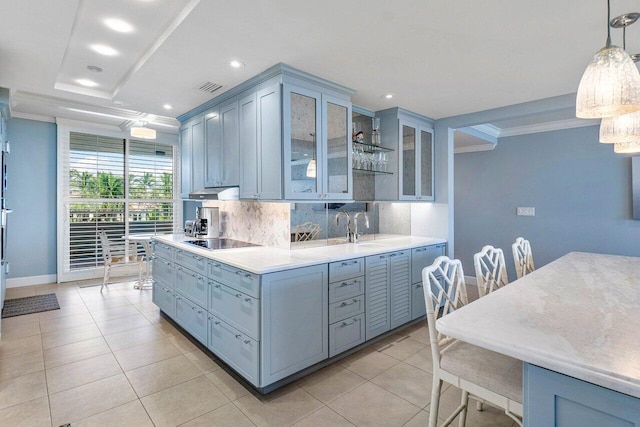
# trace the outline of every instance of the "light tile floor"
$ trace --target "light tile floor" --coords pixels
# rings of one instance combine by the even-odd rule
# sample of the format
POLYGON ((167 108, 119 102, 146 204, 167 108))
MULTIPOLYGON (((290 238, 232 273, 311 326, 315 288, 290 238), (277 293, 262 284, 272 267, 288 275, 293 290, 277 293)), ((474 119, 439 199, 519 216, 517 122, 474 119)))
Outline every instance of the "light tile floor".
MULTIPOLYGON (((78 287, 92 282, 82 282, 7 289, 7 299, 55 292, 60 303, 60 310, 3 319, 0 346, 0 426, 59 426, 70 422, 72 426, 291 426, 427 426, 431 386, 431 357, 426 323, 414 326, 266 396, 259 396, 246 389, 162 317, 151 301, 151 290, 134 290, 131 282, 114 283, 101 295, 98 287, 78 287)), ((470 408, 467 427, 516 425, 499 410, 486 406, 482 413, 470 408)), ((440 413, 445 418, 459 403, 460 390, 444 385, 440 413)))

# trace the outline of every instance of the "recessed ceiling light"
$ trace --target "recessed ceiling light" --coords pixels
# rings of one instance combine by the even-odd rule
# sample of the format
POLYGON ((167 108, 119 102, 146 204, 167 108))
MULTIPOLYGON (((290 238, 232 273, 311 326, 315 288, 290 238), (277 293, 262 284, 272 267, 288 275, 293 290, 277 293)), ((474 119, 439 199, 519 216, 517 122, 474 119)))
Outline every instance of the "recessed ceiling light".
POLYGON ((133 26, 125 21, 120 19, 112 18, 108 18, 103 21, 105 25, 106 25, 111 29, 115 31, 124 33, 128 33, 133 31, 133 26))
POLYGON ((246 65, 242 62, 238 60, 231 60, 229 63, 230 66, 234 68, 240 68, 245 66, 246 65))
POLYGON ((93 65, 88 65, 87 68, 90 71, 98 73, 102 72, 104 70, 101 67, 93 65))
POLYGON ((173 109, 173 106, 169 104, 164 104, 163 107, 164 109, 169 110, 173 109))
POLYGON ((91 46, 92 50, 100 54, 107 56, 114 56, 118 54, 118 51, 111 47, 106 45, 96 44, 95 44, 91 46))
POLYGON ((391 99, 396 95, 392 93, 389 93, 382 96, 382 97, 386 99, 391 99))
POLYGON ((81 85, 83 86, 90 87, 95 87, 99 85, 95 82, 91 80, 87 79, 76 79, 76 82, 81 85))

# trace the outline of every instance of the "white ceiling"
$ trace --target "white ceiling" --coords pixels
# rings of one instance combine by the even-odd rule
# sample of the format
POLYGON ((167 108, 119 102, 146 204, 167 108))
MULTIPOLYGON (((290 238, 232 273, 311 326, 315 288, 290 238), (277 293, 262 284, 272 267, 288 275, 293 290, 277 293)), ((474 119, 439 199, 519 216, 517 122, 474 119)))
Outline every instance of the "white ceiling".
MULTIPOLYGON (((575 92, 584 68, 605 40, 606 4, 603 0, 546 0, 527 2, 461 0, 456 2, 413 0, 391 2, 384 0, 355 1, 333 0, 306 2, 297 0, 229 1, 205 0, 1 0, 0 51, 0 86, 13 90, 15 112, 88 119, 88 114, 68 110, 70 104, 79 103, 85 109, 119 117, 119 124, 136 117, 179 116, 212 97, 194 89, 205 80, 224 85, 219 94, 280 61, 357 90, 352 103, 375 111, 398 105, 436 119, 575 92), (129 34, 114 33, 101 24, 104 17, 115 17, 130 21, 136 30, 129 34), (107 44, 121 52, 115 57, 100 56, 88 48, 93 43, 107 44), (91 78, 100 84, 91 92, 75 83, 76 78, 91 78), (233 69, 227 63, 236 57, 246 64, 245 68, 233 69), (85 66, 94 64, 103 68, 103 73, 90 73, 85 66), (391 101, 381 98, 386 93, 397 94, 391 101), (175 107, 169 112, 161 106, 167 102, 175 107), (125 103, 123 108, 113 105, 113 100, 125 103)), ((636 1, 620 0, 612 3, 612 16, 640 9, 636 1)), ((628 28, 628 50, 640 53, 640 25, 628 28)), ((614 43, 621 44, 621 33, 614 31, 614 43)), ((524 125, 504 123, 499 128, 524 125)), ((168 130, 167 119, 158 119, 168 130)))

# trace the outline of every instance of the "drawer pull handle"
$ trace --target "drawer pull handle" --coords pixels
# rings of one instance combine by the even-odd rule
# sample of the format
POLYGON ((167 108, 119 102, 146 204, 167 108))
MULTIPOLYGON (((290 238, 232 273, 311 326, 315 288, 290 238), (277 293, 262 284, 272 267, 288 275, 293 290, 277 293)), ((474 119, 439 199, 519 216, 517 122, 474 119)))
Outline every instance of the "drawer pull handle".
POLYGON ((240 271, 236 271, 235 274, 237 275, 241 275, 244 274, 240 271))
POLYGON ((250 303, 252 302, 251 298, 244 298, 244 300, 245 302, 250 303))
POLYGON ((182 300, 182 298, 180 297, 175 298, 178 300, 182 300))
POLYGON ((423 285, 421 284, 416 284, 416 288, 423 288, 423 285))
POLYGON ((192 310, 194 310, 195 312, 196 308, 197 307, 192 306, 192 308, 191 306, 192 310))
POLYGON ((355 318, 348 322, 342 322, 341 327, 344 327, 349 326, 357 322, 358 319, 355 318))
POLYGON ((202 310, 198 310, 197 312, 198 314, 202 314, 204 312, 202 310))
POLYGON ((385 255, 380 255, 379 258, 382 259, 386 259, 387 256, 385 255))
POLYGON ((355 299, 353 299, 352 302, 349 303, 345 302, 342 303, 341 306, 342 307, 350 306, 355 304, 358 303, 359 300, 355 299))
POLYGON ((213 264, 213 267, 215 268, 219 268, 222 266, 219 264, 213 264))
POLYGON ((234 295, 238 298, 242 298, 242 294, 239 293, 234 295))
POLYGON ((221 285, 217 284, 213 286, 217 289, 221 289, 221 285))
POLYGON ((242 342, 246 345, 250 344, 250 340, 245 340, 242 342))
POLYGON ((241 339, 241 335, 240 334, 236 334, 235 337, 237 339, 241 339))
POLYGON ((341 264, 342 266, 346 266, 354 264, 358 264, 359 261, 357 260, 352 260, 354 261, 346 262, 342 262, 341 264))
POLYGON ((214 324, 216 325, 220 325, 220 321, 215 321, 214 324))
POLYGON ((398 255, 399 254, 394 253, 389 255, 391 256, 389 257, 394 257, 398 255))
POLYGON ((245 278, 251 279, 252 276, 250 275, 252 274, 246 273, 245 276, 245 278))

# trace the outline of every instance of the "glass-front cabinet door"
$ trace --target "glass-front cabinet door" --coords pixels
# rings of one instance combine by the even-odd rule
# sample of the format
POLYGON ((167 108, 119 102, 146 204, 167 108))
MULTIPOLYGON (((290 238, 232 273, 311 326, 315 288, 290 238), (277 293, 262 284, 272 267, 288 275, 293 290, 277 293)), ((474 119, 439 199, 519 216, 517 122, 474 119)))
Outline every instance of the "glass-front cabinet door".
POLYGON ((400 184, 400 195, 399 200, 419 200, 424 201, 433 200, 433 129, 417 124, 400 120, 400 145, 399 150, 400 184))
POLYGON ((418 126, 401 120, 400 123, 400 147, 399 151, 400 171, 400 200, 413 200, 417 198, 418 193, 417 189, 418 185, 417 179, 418 175, 417 152, 419 147, 417 142, 418 134, 418 126))
POLYGON ((284 85, 284 140, 285 198, 294 200, 299 199, 317 199, 322 197, 322 166, 323 160, 321 156, 320 143, 322 139, 321 130, 321 93, 289 85, 284 85))
POLYGON ((420 183, 419 200, 433 200, 433 157, 434 153, 433 136, 433 129, 420 128, 420 150, 419 171, 420 183))
POLYGON ((323 112, 322 110, 325 149, 322 150, 324 155, 323 170, 323 198, 332 199, 351 199, 353 193, 352 166, 352 147, 350 133, 352 116, 351 109, 351 103, 341 99, 323 95, 323 112))

